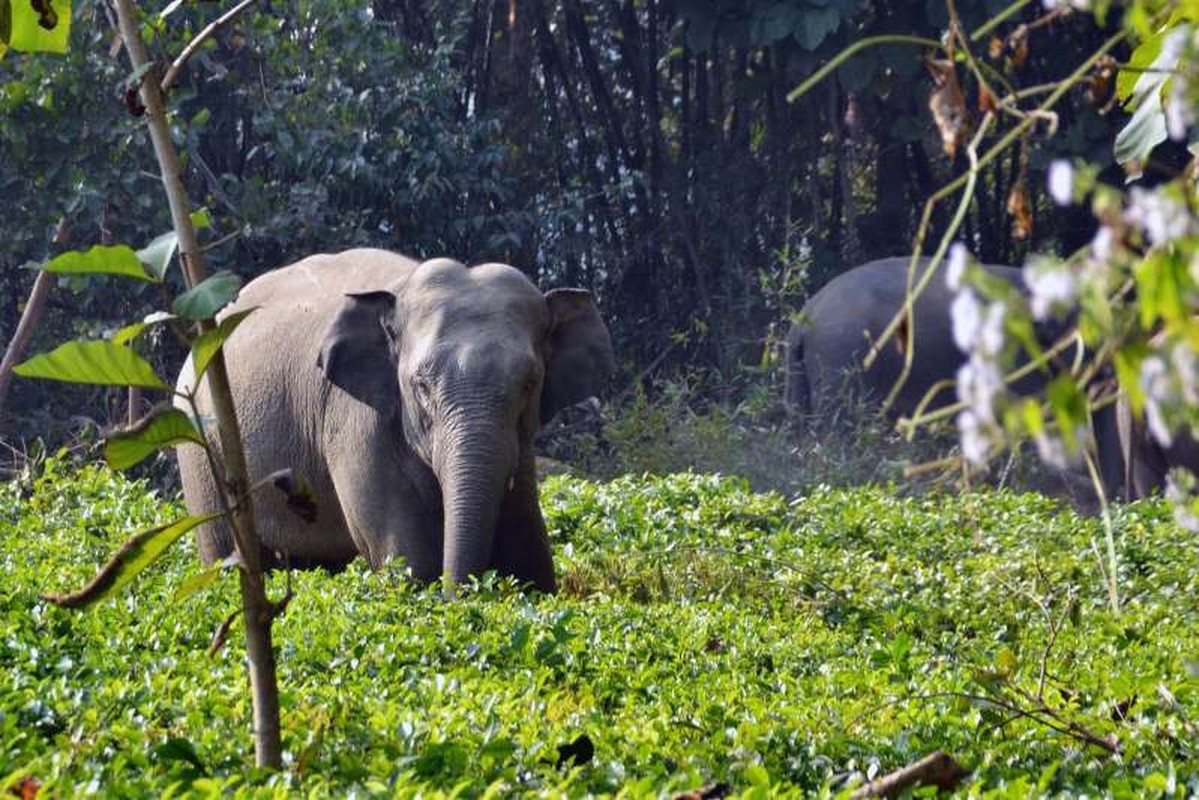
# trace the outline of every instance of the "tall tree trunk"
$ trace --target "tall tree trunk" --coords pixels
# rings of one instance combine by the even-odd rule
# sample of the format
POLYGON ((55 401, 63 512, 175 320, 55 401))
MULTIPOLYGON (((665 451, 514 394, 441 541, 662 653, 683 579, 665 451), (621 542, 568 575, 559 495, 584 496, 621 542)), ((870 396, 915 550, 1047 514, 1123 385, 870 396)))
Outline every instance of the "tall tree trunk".
MULTIPOLYGON (((253 705, 256 760, 259 765, 275 769, 282 767, 278 693, 274 650, 271 639, 271 625, 276 612, 266 595, 260 540, 256 530, 248 470, 222 350, 215 351, 206 373, 217 423, 224 473, 223 493, 231 515, 237 548, 242 561, 239 577, 253 705)), ((140 94, 150 135, 178 239, 178 253, 190 288, 206 279, 206 266, 190 216, 191 208, 183 182, 182 169, 172 137, 156 69, 147 69, 152 63, 145 48, 134 0, 114 0, 122 40, 135 70, 144 70, 140 94)), ((215 322, 210 320, 200 325, 204 331, 216 330, 215 322)))
POLYGON ((39 271, 15 331, 4 353, 3 359, 0 363, 0 431, 4 423, 7 394, 11 385, 14 367, 23 358, 33 333, 43 314, 55 276, 50 272, 39 271))

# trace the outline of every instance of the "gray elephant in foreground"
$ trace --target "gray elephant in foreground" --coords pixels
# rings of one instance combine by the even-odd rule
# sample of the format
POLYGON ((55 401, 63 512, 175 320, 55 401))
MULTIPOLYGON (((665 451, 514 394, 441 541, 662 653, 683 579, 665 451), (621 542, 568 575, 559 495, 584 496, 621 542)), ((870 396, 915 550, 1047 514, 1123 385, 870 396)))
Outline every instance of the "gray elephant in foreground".
MULTIPOLYGON (((251 475, 256 479, 283 468, 295 468, 314 485, 318 507, 318 521, 309 524, 290 512, 280 492, 260 493, 254 501, 266 562, 275 566, 339 567, 362 554, 374 568, 402 556, 416 577, 429 582, 443 576, 448 586, 491 568, 548 592, 556 588, 551 552, 539 504, 534 467, 533 435, 557 410, 601 392, 615 365, 609 334, 589 293, 575 288, 541 293, 518 269, 495 263, 468 268, 448 258, 418 262, 386 251, 362 249, 331 255, 316 255, 252 280, 222 316, 257 305, 228 341, 225 351, 251 475)), ((184 495, 193 514, 217 507, 216 491, 201 449, 184 445, 178 452, 184 495)), ((204 562, 226 557, 233 549, 231 532, 225 523, 209 523, 197 535, 204 562)), ((194 382, 190 361, 178 377, 180 389, 194 382)), ((206 390, 198 393, 201 416, 211 407, 206 390)))
MULTIPOLYGON (((883 258, 851 269, 835 277, 808 300, 788 334, 784 401, 789 413, 802 417, 825 416, 852 396, 874 405, 882 402, 902 372, 905 346, 914 348, 911 372, 888 412, 894 417, 911 415, 930 388, 942 380, 952 380, 967 357, 955 344, 949 311, 954 295, 946 284, 944 262, 914 306, 914 337, 906 331, 888 341, 869 370, 862 371, 861 364, 871 345, 905 303, 909 258, 883 258)), ((982 269, 1023 289, 1020 268, 988 265, 982 269)), ((954 386, 945 385, 926 408, 930 411, 956 401, 954 386)))

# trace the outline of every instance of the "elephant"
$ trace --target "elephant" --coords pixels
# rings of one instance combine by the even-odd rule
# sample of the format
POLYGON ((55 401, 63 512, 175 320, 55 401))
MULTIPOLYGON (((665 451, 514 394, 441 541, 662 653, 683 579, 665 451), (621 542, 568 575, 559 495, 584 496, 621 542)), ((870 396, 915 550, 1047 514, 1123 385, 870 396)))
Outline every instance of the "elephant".
MULTIPOLYGON (((914 347, 911 371, 889 410, 891 417, 910 416, 929 390, 940 381, 952 380, 967 357, 953 341, 950 309, 954 294, 944 280, 944 264, 914 304, 914 336, 903 330, 882 348, 872 368, 862 373, 860 365, 870 346, 904 304, 907 287, 908 258, 892 257, 869 262, 838 275, 809 299, 788 333, 784 403, 790 415, 802 418, 828 415, 845 397, 847 389, 869 404, 882 402, 900 375, 904 361, 903 347, 914 347)), ((1024 290, 1020 268, 990 265, 982 269, 1024 290)), ((947 383, 927 406, 930 411, 956 401, 954 386, 947 383)))
POLYGON ((1145 422, 1135 414, 1127 397, 1122 394, 1115 403, 1095 414, 1095 424, 1099 471, 1108 498, 1130 502, 1165 490, 1167 473, 1173 468, 1184 468, 1199 477, 1199 441, 1185 431, 1176 432, 1169 447, 1164 447, 1153 438, 1145 422))
MULTIPOLYGON (((427 582, 442 579, 449 594, 465 579, 491 569, 550 593, 556 586, 550 546, 537 495, 533 438, 539 426, 562 408, 600 393, 616 366, 610 335, 589 292, 558 288, 542 294, 524 274, 509 265, 490 263, 469 268, 447 257, 420 262, 380 249, 357 249, 334 254, 319 254, 264 274, 247 284, 220 318, 255 307, 225 343, 224 350, 251 478, 294 467, 314 488, 318 517, 309 524, 290 511, 282 493, 259 493, 254 499, 256 521, 267 566, 340 568, 361 554, 373 569, 401 556, 416 579, 427 582)), ((177 452, 185 500, 193 514, 217 507, 216 487, 201 448, 182 446, 177 452)), ((233 537, 227 523, 201 525, 197 537, 201 559, 208 564, 233 552, 233 537)), ((212 408, 206 382, 196 394, 201 421, 212 408)), ((180 393, 194 383, 190 358, 177 378, 180 393)))

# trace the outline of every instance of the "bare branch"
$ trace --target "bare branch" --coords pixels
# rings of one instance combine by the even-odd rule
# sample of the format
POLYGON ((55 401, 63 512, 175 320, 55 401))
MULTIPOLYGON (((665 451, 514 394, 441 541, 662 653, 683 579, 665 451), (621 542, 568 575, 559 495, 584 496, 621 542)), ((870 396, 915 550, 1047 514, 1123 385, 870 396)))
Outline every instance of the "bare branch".
POLYGON ((171 65, 163 79, 160 88, 163 95, 167 94, 177 78, 180 71, 190 58, 195 54, 205 41, 211 37, 252 4, 255 0, 244 0, 203 29, 185 48, 171 65))

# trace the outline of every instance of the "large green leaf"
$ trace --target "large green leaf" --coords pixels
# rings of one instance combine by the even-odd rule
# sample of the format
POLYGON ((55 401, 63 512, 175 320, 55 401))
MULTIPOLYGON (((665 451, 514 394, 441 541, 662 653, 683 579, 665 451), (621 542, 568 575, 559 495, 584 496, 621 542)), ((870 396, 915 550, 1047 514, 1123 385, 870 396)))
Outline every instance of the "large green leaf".
POLYGON ((65 53, 68 49, 72 12, 70 0, 40 0, 36 3, 31 0, 0 0, 0 34, 7 26, 6 44, 14 50, 29 52, 46 52, 65 53))
POLYGON ((221 511, 203 515, 190 515, 176 521, 139 532, 129 538, 86 586, 75 592, 64 594, 44 594, 41 598, 60 606, 70 608, 87 607, 117 592, 160 557, 172 543, 199 525, 223 515, 221 511))
POLYGON ((16 366, 13 372, 24 377, 78 383, 117 386, 133 386, 162 390, 171 390, 155 373, 152 366, 130 348, 105 340, 77 341, 65 343, 49 353, 39 354, 16 366))
MULTIPOLYGON (((1175 26, 1162 36, 1152 60, 1147 67, 1143 66, 1129 94, 1126 104, 1132 111, 1132 118, 1118 133, 1113 148, 1116 161, 1122 165, 1133 165, 1136 169, 1128 170, 1128 181, 1140 177, 1139 164, 1147 160, 1153 148, 1167 139, 1167 132, 1162 95, 1163 89, 1176 67, 1191 31, 1191 25, 1183 23, 1175 26)), ((1147 48, 1140 58, 1147 58, 1153 48, 1148 46, 1155 40, 1150 40, 1137 49, 1147 48)), ((1117 91, 1128 91, 1126 78, 1123 87, 1118 85, 1117 91)))
POLYGON ((138 258, 150 271, 157 280, 163 280, 178 245, 178 237, 173 229, 157 237, 147 245, 135 254, 138 258))
POLYGON ((57 256, 42 267, 44 271, 60 274, 109 274, 130 277, 149 282, 155 281, 154 277, 147 272, 137 254, 129 247, 125 245, 106 246, 96 245, 86 251, 70 251, 57 256))
POLYGON ((105 458, 113 469, 128 469, 163 448, 188 442, 204 445, 203 437, 183 411, 169 406, 160 406, 134 425, 109 434, 105 444, 105 458))
POLYGON ((220 322, 217 328, 206 332, 196 339, 192 347, 192 353, 194 373, 194 386, 198 386, 201 377, 209 365, 212 358, 237 327, 257 307, 253 307, 230 315, 220 322))
POLYGON ((227 271, 220 271, 178 297, 171 308, 177 315, 196 320, 210 319, 236 296, 241 286, 241 277, 227 271))

